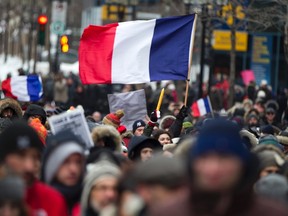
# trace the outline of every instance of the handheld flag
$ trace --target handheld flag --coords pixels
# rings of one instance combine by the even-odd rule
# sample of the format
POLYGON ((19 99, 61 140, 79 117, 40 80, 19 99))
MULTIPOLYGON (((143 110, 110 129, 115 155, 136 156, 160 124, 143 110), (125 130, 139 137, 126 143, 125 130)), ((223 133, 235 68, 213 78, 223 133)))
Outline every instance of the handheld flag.
POLYGON ((191 109, 193 113, 193 117, 198 117, 206 115, 207 113, 211 113, 212 111, 212 109, 209 97, 205 97, 207 98, 202 98, 198 100, 192 104, 191 109))
POLYGON ((10 97, 22 102, 34 102, 40 100, 43 94, 42 82, 41 78, 37 75, 30 75, 26 76, 18 76, 10 78, 7 79, 2 82, 2 89, 5 96, 6 97, 10 97))
POLYGON ((145 21, 133 21, 111 24, 103 26, 90 26, 86 28, 80 41, 79 54, 79 72, 81 80, 83 84, 109 84, 113 83, 124 84, 133 84, 164 80, 186 80, 191 59, 194 38, 196 14, 191 15, 157 19, 145 21))

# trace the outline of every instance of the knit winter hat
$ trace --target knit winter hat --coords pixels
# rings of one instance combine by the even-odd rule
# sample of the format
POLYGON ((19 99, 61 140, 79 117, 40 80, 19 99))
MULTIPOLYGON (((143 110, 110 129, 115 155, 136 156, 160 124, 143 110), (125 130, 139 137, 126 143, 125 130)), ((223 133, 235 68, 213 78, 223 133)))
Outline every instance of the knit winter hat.
POLYGON ((133 124, 132 129, 133 127, 133 134, 134 134, 137 128, 141 127, 145 127, 146 125, 144 121, 142 120, 136 120, 133 124))
POLYGON ((47 141, 47 148, 46 148, 43 156, 42 163, 41 177, 43 181, 49 184, 51 183, 57 171, 64 161, 71 155, 75 153, 77 153, 83 156, 84 158, 84 147, 78 137, 73 134, 72 132, 68 131, 62 131, 55 135, 50 136, 47 141))
POLYGON ((20 177, 16 176, 8 175, 0 179, 0 192, 1 190, 0 197, 0 201, 21 201, 24 199, 25 189, 25 185, 23 181, 20 177))
POLYGON ((46 113, 44 109, 40 106, 35 104, 30 104, 32 105, 29 105, 23 116, 23 118, 27 121, 29 117, 38 115, 39 116, 41 117, 41 122, 44 126, 45 125, 46 119, 46 113))
POLYGON ((29 123, 29 127, 30 125, 37 133, 40 139, 44 146, 45 144, 46 146, 46 142, 47 134, 48 134, 47 130, 38 118, 34 118, 36 119, 31 119, 33 120, 29 123))
POLYGON ((263 125, 265 126, 261 126, 260 129, 263 134, 267 134, 274 135, 274 130, 272 126, 270 125, 263 125))
POLYGON ((279 143, 279 142, 275 136, 271 135, 265 135, 267 136, 260 137, 259 140, 259 145, 273 145, 281 149, 282 151, 283 149, 283 148, 279 143))
POLYGON ((35 148, 40 151, 42 151, 43 147, 43 145, 38 135, 35 131, 34 129, 33 129, 24 122, 15 122, 0 134, 0 160, 4 160, 5 157, 9 154, 22 150, 30 148, 35 148))
POLYGON ((233 122, 221 119, 211 119, 210 121, 203 125, 203 127, 200 131, 195 145, 191 150, 190 154, 190 158, 193 159, 207 153, 213 152, 211 153, 226 154, 233 155, 239 157, 245 164, 249 158, 250 154, 248 150, 244 145, 240 136, 239 131, 240 133, 240 128, 233 122))
POLYGON ((278 200, 281 201, 287 202, 288 200, 288 183, 287 179, 283 176, 279 174, 270 174, 264 177, 263 177, 256 182, 255 186, 255 190, 256 194, 263 196, 265 196, 268 198, 273 198, 278 200))
POLYGON ((171 158, 163 156, 157 156, 152 158, 144 163, 138 163, 134 171, 133 175, 137 183, 152 184, 162 185, 168 188, 174 188, 182 185, 185 180, 186 171, 184 162, 179 158, 171 158))
POLYGON ((84 180, 84 187, 82 192, 81 201, 81 208, 82 214, 80 215, 85 215, 87 209, 89 205, 90 194, 92 189, 98 182, 102 177, 111 176, 116 178, 120 178, 121 172, 119 168, 114 164, 107 160, 100 160, 100 161, 94 164, 93 163, 93 167, 90 166, 90 168, 84 180))
POLYGON ((111 113, 105 116, 102 121, 103 124, 108 125, 114 126, 117 129, 120 125, 120 120, 124 115, 124 111, 122 110, 118 110, 114 113, 111 113))

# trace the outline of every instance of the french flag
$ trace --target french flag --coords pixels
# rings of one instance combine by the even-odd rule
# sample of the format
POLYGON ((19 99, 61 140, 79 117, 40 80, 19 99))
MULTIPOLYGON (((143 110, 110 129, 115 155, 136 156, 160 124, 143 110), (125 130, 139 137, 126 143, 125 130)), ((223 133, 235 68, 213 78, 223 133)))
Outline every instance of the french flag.
POLYGON ((6 97, 10 97, 22 102, 30 102, 28 101, 34 102, 40 100, 43 94, 42 81, 40 76, 36 75, 30 75, 26 76, 18 76, 10 78, 7 79, 2 82, 2 90, 4 94, 6 97))
POLYGON ((110 84, 114 83, 121 84, 132 84, 145 83, 153 81, 168 80, 186 80, 191 59, 195 30, 195 25, 196 15, 188 15, 186 16, 173 17, 141 21, 131 21, 100 26, 90 26, 85 29, 80 41, 79 54, 79 74, 83 84, 110 84))
POLYGON ((209 97, 205 97, 207 98, 202 98, 198 100, 192 104, 191 109, 193 113, 194 118, 195 117, 198 117, 206 115, 207 113, 211 113, 212 111, 212 109, 209 97))

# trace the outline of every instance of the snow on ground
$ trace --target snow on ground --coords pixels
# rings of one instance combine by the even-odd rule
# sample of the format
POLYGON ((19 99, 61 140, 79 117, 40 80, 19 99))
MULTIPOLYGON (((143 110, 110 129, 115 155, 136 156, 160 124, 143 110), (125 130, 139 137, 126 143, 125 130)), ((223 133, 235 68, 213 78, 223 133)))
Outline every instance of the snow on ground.
MULTIPOLYGON (((24 68, 22 69, 26 70, 28 69, 28 63, 23 64, 21 59, 18 57, 13 57, 9 56, 6 63, 4 63, 4 55, 0 55, 0 79, 1 81, 6 79, 8 73, 11 73, 12 76, 16 76, 18 75, 18 71, 16 71, 20 68, 24 68)), ((68 75, 71 70, 74 74, 78 74, 79 67, 79 63, 77 60, 77 62, 73 64, 63 63, 60 64, 60 70, 63 71, 64 75, 68 75)), ((37 62, 36 67, 36 72, 41 74, 46 76, 49 72, 49 63, 47 62, 37 62)), ((33 69, 33 68, 34 60, 30 61, 30 73, 33 69)))

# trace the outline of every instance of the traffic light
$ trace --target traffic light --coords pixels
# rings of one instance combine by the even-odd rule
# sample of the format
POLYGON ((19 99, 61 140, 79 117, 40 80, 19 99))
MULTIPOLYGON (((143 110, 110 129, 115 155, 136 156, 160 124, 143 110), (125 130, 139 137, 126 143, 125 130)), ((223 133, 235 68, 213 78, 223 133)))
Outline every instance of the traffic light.
POLYGON ((61 52, 66 53, 69 51, 68 37, 66 35, 62 35, 60 39, 61 48, 61 52))
POLYGON ((48 17, 45 15, 39 15, 38 18, 38 44, 43 46, 44 44, 45 46, 45 35, 46 25, 48 21, 48 17))

